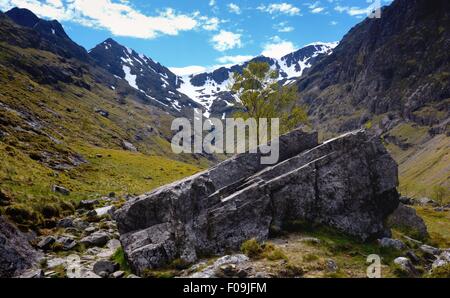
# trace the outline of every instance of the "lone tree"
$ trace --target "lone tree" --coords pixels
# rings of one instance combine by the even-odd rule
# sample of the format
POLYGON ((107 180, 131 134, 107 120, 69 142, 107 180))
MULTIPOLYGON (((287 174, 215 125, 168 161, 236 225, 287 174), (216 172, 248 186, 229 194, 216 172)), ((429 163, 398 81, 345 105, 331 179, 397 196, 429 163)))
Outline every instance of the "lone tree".
POLYGON ((298 97, 297 87, 294 85, 287 85, 281 86, 278 82, 278 73, 270 68, 269 64, 264 62, 251 62, 243 70, 242 74, 234 73, 234 83, 231 90, 236 93, 240 99, 241 111, 235 113, 235 118, 242 118, 245 120, 249 118, 255 118, 258 124, 260 118, 280 118, 280 132, 285 133, 292 130, 300 125, 309 123, 307 114, 304 108, 296 104, 298 97))

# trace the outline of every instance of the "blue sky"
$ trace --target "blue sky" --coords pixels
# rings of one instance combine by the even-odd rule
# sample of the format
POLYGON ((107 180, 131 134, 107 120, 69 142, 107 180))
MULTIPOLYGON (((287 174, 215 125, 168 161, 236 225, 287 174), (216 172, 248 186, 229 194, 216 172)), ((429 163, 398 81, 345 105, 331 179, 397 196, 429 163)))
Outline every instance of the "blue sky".
MULTIPOLYGON (((4 11, 15 6, 29 8, 41 17, 59 20, 73 40, 88 49, 110 37, 127 46, 181 73, 201 70, 224 64, 233 64, 261 54, 276 57, 293 51, 307 44, 319 41, 324 42, 339 41, 349 29, 367 17, 367 8, 375 1, 373 0, 234 0, 45 0, 0 0, 0 9, 4 11)), ((381 0, 382 5, 390 4, 391 0, 381 0)))

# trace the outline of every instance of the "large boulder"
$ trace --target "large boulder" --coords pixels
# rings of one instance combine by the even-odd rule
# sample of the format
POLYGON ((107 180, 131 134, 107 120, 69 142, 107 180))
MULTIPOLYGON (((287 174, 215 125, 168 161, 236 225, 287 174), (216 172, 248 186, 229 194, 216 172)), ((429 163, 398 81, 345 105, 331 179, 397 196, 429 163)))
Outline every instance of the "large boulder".
POLYGON ((0 278, 16 277, 37 264, 39 258, 42 257, 29 243, 25 235, 21 233, 18 229, 8 222, 2 217, 0 217, 0 278))
POLYGON ((388 217, 387 224, 390 228, 396 229, 402 232, 411 237, 422 240, 423 240, 429 237, 426 225, 423 219, 419 216, 417 214, 416 210, 403 204, 399 204, 399 207, 388 217))
POLYGON ((158 189, 152 192, 128 201, 115 215, 126 255, 133 269, 140 274, 145 269, 163 266, 178 258, 188 262, 196 261, 198 255, 223 253, 230 250, 237 250, 244 241, 253 238, 263 241, 268 238, 271 227, 281 228, 285 223, 300 220, 329 226, 363 240, 381 238, 386 233, 385 220, 397 207, 399 202, 397 193, 398 175, 397 165, 387 152, 378 138, 371 137, 363 131, 354 132, 318 145, 317 134, 307 134, 300 131, 295 131, 280 138, 280 163, 269 167, 260 164, 260 154, 241 154, 214 167, 207 171, 158 189))

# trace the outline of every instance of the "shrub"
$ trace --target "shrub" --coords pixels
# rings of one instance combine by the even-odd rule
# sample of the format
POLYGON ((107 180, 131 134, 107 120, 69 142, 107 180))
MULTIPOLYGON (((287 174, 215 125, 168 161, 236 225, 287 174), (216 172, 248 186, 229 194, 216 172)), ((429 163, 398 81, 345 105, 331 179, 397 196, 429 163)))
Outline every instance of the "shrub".
POLYGON ((244 242, 241 246, 241 251, 246 255, 251 258, 256 258, 260 257, 263 250, 261 246, 256 239, 251 239, 249 240, 244 242))
POLYGON ((267 244, 267 243, 263 245, 263 251, 262 256, 266 258, 271 261, 282 260, 282 259, 287 260, 288 258, 284 252, 283 251, 283 250, 278 247, 277 247, 272 244, 267 244))

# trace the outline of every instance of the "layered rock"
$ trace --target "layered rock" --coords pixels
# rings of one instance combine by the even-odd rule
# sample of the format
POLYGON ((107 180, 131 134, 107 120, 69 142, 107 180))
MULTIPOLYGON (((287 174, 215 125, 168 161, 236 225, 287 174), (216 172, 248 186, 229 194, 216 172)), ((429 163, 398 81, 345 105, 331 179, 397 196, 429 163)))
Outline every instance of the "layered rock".
POLYGON ((0 278, 14 277, 20 274, 26 270, 34 266, 38 261, 41 256, 29 243, 25 235, 23 234, 15 227, 8 222, 2 217, 0 217, 0 278))
POLYGON ((297 220, 326 225, 363 240, 381 237, 387 232, 383 221, 398 207, 398 194, 396 188, 398 184, 397 166, 378 139, 370 136, 363 131, 354 132, 318 145, 317 134, 307 134, 295 131, 280 138, 281 161, 274 166, 265 167, 259 163, 261 157, 257 154, 243 154, 226 161, 207 171, 166 186, 131 200, 116 212, 116 218, 127 258, 134 270, 141 274, 145 269, 163 266, 178 258, 188 262, 194 262, 199 255, 218 254, 238 249, 244 241, 254 238, 262 241, 268 239, 271 228, 282 228, 283 224, 297 220))

